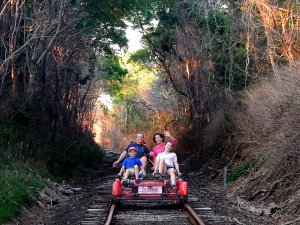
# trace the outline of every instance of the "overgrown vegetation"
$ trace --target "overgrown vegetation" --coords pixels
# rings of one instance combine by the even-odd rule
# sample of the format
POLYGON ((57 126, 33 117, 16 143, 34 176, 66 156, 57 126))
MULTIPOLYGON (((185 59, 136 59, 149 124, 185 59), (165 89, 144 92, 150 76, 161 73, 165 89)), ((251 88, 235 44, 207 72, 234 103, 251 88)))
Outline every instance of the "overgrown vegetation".
POLYGON ((243 195, 249 200, 263 202, 266 208, 271 202, 278 202, 278 208, 273 217, 279 218, 286 213, 296 214, 300 208, 299 204, 300 200, 296 190, 299 190, 300 186, 299 177, 298 175, 300 168, 299 129, 297 125, 300 121, 299 113, 300 101, 299 96, 300 76, 298 67, 287 67, 277 71, 275 77, 264 81, 252 87, 243 100, 243 110, 235 116, 236 125, 240 135, 236 135, 236 140, 240 145, 245 146, 239 154, 241 159, 246 160, 254 157, 257 161, 257 165, 250 169, 250 173, 248 173, 231 186, 232 194, 236 196, 243 195))
POLYGON ((99 145, 91 141, 88 144, 81 140, 75 140, 71 141, 64 138, 64 139, 57 141, 54 145, 49 147, 50 148, 46 150, 46 154, 49 160, 47 162, 49 171, 54 175, 62 177, 66 176, 67 177, 72 176, 77 173, 77 170, 84 168, 98 168, 101 164, 104 158, 103 152, 99 145))
POLYGON ((0 158, 0 220, 0 224, 1 224, 13 216, 17 215, 20 211, 22 205, 26 205, 30 206, 32 204, 34 196, 38 193, 39 190, 48 184, 47 181, 51 176, 46 170, 42 169, 34 169, 29 161, 27 163, 21 162, 10 155, 1 149, 0 158))
POLYGON ((0 224, 19 213, 22 205, 30 206, 39 190, 48 185, 48 179, 54 179, 69 178, 77 174, 81 170, 85 168, 99 168, 103 160, 103 154, 100 146, 96 144, 88 134, 82 133, 82 136, 76 140, 72 137, 66 137, 55 140, 49 140, 45 139, 41 136, 36 134, 29 125, 32 118, 28 117, 28 127, 21 124, 19 121, 2 123, 0 131, 0 215, 0 224))

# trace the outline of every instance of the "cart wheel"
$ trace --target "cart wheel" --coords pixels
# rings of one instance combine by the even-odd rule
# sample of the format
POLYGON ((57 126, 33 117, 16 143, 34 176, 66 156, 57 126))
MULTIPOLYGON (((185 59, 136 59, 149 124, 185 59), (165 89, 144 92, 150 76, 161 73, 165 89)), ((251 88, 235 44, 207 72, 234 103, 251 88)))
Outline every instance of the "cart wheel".
POLYGON ((188 203, 188 197, 186 196, 182 196, 180 200, 181 204, 183 205, 187 203, 188 203))
POLYGON ((112 197, 111 200, 112 204, 118 205, 117 204, 119 203, 119 199, 118 201, 117 197, 112 197))

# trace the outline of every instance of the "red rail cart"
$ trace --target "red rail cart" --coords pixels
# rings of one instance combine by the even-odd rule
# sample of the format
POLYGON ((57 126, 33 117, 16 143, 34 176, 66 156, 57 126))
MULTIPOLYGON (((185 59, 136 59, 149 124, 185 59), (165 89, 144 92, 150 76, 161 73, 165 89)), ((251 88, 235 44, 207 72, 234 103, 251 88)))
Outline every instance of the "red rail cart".
POLYGON ((188 184, 181 178, 177 178, 176 184, 177 190, 170 190, 169 179, 168 177, 164 177, 160 179, 156 178, 144 179, 140 182, 136 182, 136 180, 131 178, 129 180, 129 184, 125 186, 121 184, 120 178, 116 178, 112 186, 112 202, 116 204, 122 202, 122 201, 135 200, 177 200, 181 203, 187 203, 188 199, 188 184))

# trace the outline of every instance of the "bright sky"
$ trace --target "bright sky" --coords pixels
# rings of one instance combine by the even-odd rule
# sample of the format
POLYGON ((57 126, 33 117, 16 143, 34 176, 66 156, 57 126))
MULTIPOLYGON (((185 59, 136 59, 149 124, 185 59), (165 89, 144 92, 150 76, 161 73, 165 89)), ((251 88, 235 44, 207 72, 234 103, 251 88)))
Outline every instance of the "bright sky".
POLYGON ((112 99, 110 95, 108 94, 101 94, 99 98, 100 102, 102 102, 110 111, 112 108, 112 99))
POLYGON ((140 42, 141 38, 141 35, 139 31, 138 30, 134 30, 130 27, 128 25, 128 28, 126 30, 126 36, 129 41, 128 44, 129 48, 128 49, 129 52, 133 52, 137 50, 142 48, 142 46, 140 42))

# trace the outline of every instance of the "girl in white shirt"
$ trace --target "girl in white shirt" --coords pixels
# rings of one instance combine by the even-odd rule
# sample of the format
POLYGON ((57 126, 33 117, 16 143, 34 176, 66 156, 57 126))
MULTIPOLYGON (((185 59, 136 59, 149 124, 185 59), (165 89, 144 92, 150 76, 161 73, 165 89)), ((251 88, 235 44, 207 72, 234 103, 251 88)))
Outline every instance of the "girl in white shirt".
POLYGON ((176 182, 175 169, 180 177, 181 173, 179 171, 179 166, 177 161, 177 157, 175 153, 171 152, 170 152, 172 148, 172 142, 170 142, 170 141, 165 144, 165 148, 164 152, 160 153, 158 153, 155 163, 155 169, 153 174, 155 175, 157 172, 157 176, 161 176, 161 174, 167 174, 170 176, 171 188, 169 189, 173 190, 176 190, 176 182))

